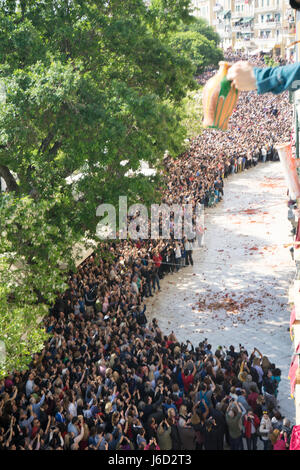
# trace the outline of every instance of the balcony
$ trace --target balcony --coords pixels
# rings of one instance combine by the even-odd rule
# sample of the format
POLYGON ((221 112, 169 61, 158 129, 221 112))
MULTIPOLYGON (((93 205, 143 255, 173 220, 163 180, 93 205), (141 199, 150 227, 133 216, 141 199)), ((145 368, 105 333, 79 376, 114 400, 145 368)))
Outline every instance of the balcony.
POLYGON ((261 48, 272 49, 278 42, 278 40, 274 38, 270 37, 271 38, 255 38, 254 40, 257 45, 261 48))
POLYGON ((239 32, 243 34, 252 33, 254 32, 254 27, 248 26, 249 27, 235 26, 237 27, 232 27, 232 31, 233 33, 237 33, 239 32))
POLYGON ((250 51, 253 47, 254 46, 252 42, 252 40, 237 40, 234 45, 234 49, 244 49, 250 51))
POLYGON ((278 29, 282 27, 282 22, 276 21, 266 21, 264 22, 255 22, 254 24, 254 28, 257 29, 264 29, 269 30, 278 29))
POLYGON ((281 9, 273 6, 265 6, 263 7, 259 6, 261 7, 256 7, 255 9, 255 13, 259 13, 276 12, 281 9))
POLYGON ((294 40, 296 33, 296 28, 292 29, 294 30, 283 30, 283 37, 288 38, 293 38, 294 40))
POLYGON ((249 16, 253 16, 254 14, 255 13, 247 12, 232 12, 231 17, 232 20, 236 20, 249 17, 249 16))
POLYGON ((231 39, 232 37, 232 32, 228 31, 225 31, 221 33, 220 36, 222 40, 225 39, 231 39))

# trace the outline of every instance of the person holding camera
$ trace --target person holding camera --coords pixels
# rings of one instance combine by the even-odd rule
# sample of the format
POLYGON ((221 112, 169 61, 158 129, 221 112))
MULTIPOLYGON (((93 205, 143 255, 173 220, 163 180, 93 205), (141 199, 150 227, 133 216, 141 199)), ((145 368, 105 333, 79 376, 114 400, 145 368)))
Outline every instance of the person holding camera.
POLYGON ((160 450, 160 448, 157 443, 155 438, 151 438, 153 439, 150 439, 149 443, 144 448, 144 450, 160 450))
POLYGON ((159 425, 157 430, 157 434, 158 444, 161 450, 172 450, 171 428, 171 427, 168 422, 165 418, 159 425))
POLYGON ((258 437, 257 433, 258 427, 259 429, 260 422, 259 418, 252 412, 254 411, 249 411, 245 414, 243 422, 245 430, 245 436, 248 450, 257 450, 257 437, 258 437))
POLYGON ((229 432, 230 442, 230 450, 244 450, 243 447, 241 424, 242 411, 237 401, 231 399, 225 415, 228 428, 229 432))

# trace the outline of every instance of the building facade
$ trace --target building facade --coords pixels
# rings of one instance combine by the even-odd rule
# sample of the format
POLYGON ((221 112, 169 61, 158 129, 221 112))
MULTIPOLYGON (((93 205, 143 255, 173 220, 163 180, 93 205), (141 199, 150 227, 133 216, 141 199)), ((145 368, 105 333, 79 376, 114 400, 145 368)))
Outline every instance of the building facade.
POLYGON ((221 46, 224 50, 232 46, 232 22, 231 24, 232 16, 233 0, 221 0, 215 4, 214 9, 215 18, 214 19, 213 25, 216 31, 219 35, 221 39, 221 46))
POLYGON ((289 4, 289 0, 193 0, 192 4, 194 15, 205 19, 218 33, 221 39, 221 47, 225 50, 231 46, 234 50, 242 50, 250 55, 260 52, 271 53, 275 56, 281 56, 289 58, 290 51, 288 46, 294 41, 295 35, 295 10, 291 9, 289 4))

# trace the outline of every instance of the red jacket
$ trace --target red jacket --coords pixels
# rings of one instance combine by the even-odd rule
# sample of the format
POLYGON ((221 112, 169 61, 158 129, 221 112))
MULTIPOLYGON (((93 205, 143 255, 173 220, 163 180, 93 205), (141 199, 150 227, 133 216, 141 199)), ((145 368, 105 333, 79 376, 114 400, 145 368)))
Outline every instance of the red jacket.
POLYGON ((187 375, 189 376, 185 376, 183 372, 182 372, 181 376, 183 384, 184 384, 184 390, 187 394, 190 389, 191 384, 194 382, 194 375, 192 374, 187 375))
MULTIPOLYGON (((244 417, 245 436, 246 438, 250 438, 251 436, 251 422, 247 420, 247 416, 244 417)), ((260 423, 260 419, 254 413, 254 419, 253 424, 256 430, 259 427, 260 423)))
POLYGON ((161 264, 162 260, 162 256, 159 254, 158 256, 154 255, 153 258, 153 260, 155 264, 155 266, 159 268, 161 264))
POLYGON ((254 392, 253 392, 249 394, 247 400, 248 404, 253 408, 254 413, 257 407, 257 403, 258 393, 254 392))

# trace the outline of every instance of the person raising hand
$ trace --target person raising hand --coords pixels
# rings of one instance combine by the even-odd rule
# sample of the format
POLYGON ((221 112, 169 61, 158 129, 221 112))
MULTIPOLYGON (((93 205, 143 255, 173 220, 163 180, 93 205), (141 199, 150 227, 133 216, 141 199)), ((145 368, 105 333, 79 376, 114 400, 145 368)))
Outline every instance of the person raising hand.
POLYGON ((234 86, 240 91, 250 91, 257 90, 257 94, 263 94, 269 92, 276 94, 282 93, 286 90, 295 91, 300 88, 300 63, 291 64, 283 66, 271 67, 255 67, 247 61, 238 61, 230 67, 227 73, 227 79, 231 81, 234 86))

